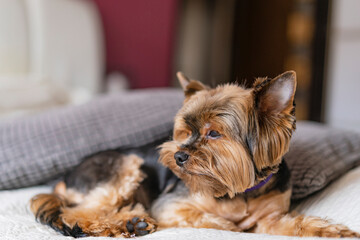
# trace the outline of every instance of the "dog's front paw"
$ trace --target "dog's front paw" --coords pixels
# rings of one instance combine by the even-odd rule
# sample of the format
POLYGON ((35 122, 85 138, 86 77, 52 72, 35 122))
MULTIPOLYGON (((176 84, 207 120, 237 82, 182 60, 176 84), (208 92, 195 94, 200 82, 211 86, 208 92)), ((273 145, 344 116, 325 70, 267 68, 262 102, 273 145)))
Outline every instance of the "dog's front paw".
POLYGON ((127 221, 126 224, 126 228, 129 234, 127 234, 127 237, 131 237, 140 236, 146 235, 155 231, 156 229, 155 221, 148 217, 142 218, 137 217, 133 217, 132 219, 127 221))

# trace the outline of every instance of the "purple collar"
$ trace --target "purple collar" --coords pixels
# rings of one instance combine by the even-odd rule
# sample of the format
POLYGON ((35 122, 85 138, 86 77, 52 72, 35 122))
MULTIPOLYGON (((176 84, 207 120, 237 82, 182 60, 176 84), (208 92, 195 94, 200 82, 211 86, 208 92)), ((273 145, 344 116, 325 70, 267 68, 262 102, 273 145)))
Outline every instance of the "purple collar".
POLYGON ((248 192, 259 189, 260 188, 264 185, 270 180, 273 175, 274 174, 270 174, 265 180, 263 180, 258 184, 252 187, 245 190, 245 193, 248 192))

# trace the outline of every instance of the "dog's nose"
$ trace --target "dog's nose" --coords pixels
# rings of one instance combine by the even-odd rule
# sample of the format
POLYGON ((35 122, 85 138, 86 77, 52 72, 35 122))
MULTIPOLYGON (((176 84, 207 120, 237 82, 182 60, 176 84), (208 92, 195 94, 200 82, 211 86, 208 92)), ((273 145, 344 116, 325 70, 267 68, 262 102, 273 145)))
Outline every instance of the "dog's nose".
POLYGON ((179 166, 181 166, 188 160, 189 156, 187 153, 180 151, 179 151, 174 154, 175 161, 176 159, 176 164, 179 166))

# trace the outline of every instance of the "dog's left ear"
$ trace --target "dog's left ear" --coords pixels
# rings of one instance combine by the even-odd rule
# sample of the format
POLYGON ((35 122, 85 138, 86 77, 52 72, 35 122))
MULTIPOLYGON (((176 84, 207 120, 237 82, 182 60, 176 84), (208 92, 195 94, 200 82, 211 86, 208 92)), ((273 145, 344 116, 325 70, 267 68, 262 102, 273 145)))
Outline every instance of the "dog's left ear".
POLYGON ((181 72, 177 72, 177 77, 179 81, 179 82, 183 89, 186 97, 190 97, 192 95, 196 92, 202 90, 207 89, 207 87, 200 82, 195 80, 191 80, 187 77, 181 72))
POLYGON ((288 150, 292 133, 295 129, 294 102, 293 104, 296 86, 296 75, 294 71, 288 71, 272 79, 268 78, 260 78, 255 82, 253 91, 255 104, 256 121, 254 123, 256 127, 252 128, 249 137, 252 149, 253 158, 257 169, 260 173, 265 169, 271 169, 281 163, 282 157, 288 150))
POLYGON ((293 71, 288 71, 272 79, 259 79, 254 83, 255 103, 257 108, 260 113, 270 114, 289 113, 293 108, 293 104, 296 86, 296 73, 293 71))

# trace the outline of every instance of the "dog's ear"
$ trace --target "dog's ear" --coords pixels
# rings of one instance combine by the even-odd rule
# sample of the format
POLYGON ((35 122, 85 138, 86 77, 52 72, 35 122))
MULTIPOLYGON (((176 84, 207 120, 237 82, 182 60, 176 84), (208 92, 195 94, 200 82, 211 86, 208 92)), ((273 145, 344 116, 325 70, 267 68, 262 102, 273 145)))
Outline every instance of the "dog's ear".
POLYGON ((293 104, 296 86, 296 73, 293 71, 288 71, 272 79, 257 79, 254 85, 255 103, 257 110, 261 113, 270 114, 289 113, 293 108, 293 104))
POLYGON ((249 137, 254 161, 257 169, 260 172, 265 169, 269 169, 280 164, 282 157, 288 150, 292 133, 296 127, 295 123, 296 123, 294 107, 294 98, 296 86, 296 75, 294 71, 288 71, 272 79, 268 78, 261 78, 256 81, 253 88, 255 106, 254 109, 254 117, 255 121, 252 126, 249 137))
POLYGON ((200 82, 195 80, 191 80, 187 77, 181 72, 177 72, 177 77, 179 81, 179 82, 183 89, 186 97, 190 97, 192 95, 196 92, 202 90, 207 89, 207 87, 200 82))

